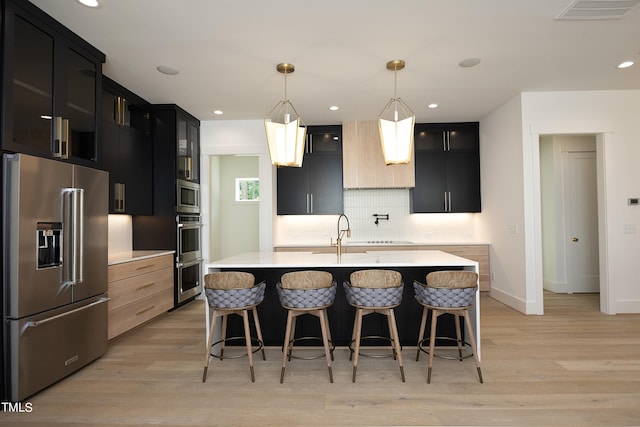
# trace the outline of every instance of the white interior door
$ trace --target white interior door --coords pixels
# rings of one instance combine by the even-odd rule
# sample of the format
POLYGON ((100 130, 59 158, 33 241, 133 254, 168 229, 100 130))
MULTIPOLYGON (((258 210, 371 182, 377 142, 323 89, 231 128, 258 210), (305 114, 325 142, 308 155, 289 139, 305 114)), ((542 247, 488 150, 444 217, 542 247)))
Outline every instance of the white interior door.
POLYGON ((599 292, 599 272, 597 198, 596 152, 562 152, 562 163, 564 179, 564 215, 566 235, 565 235, 567 262, 567 282, 569 291, 577 293, 599 292))

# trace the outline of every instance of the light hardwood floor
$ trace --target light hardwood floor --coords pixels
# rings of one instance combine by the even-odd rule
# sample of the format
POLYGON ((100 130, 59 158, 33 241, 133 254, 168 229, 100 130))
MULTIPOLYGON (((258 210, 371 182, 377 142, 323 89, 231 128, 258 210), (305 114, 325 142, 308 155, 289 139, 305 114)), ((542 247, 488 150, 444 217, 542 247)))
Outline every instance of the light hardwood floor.
MULTIPOLYGON (((406 383, 401 382, 397 363, 391 359, 360 358, 356 384, 351 383, 351 367, 346 348, 335 349, 334 383, 330 385, 324 359, 291 361, 287 366, 284 384, 279 384, 281 356, 279 348, 267 348, 267 362, 255 357, 256 383, 251 383, 246 358, 211 361, 207 383, 202 383, 204 339, 203 301, 197 301, 171 313, 113 342, 105 356, 84 369, 28 399, 34 408, 31 413, 0 413, 0 425, 44 426, 49 425, 138 425, 253 426, 465 425, 486 426, 640 426, 640 315, 606 315, 598 312, 598 295, 557 295, 547 294, 545 316, 525 316, 485 296, 481 300, 482 366, 485 383, 479 384, 472 358, 463 362, 435 359, 431 385, 426 383, 426 356, 415 362, 415 348, 404 347, 406 383)), ((268 328, 268 319, 261 319, 264 328, 268 328)))

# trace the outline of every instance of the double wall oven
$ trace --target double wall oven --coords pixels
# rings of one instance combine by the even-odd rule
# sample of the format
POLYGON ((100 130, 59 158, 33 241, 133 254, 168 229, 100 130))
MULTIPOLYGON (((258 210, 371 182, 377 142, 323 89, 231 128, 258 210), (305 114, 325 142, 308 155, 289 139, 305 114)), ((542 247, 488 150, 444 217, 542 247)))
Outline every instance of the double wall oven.
POLYGON ((176 187, 177 212, 176 219, 177 225, 176 230, 176 256, 177 278, 176 303, 178 305, 202 292, 202 259, 201 236, 202 225, 200 214, 200 196, 198 183, 178 179, 176 187))
POLYGON ((199 294, 202 290, 201 276, 202 270, 202 259, 201 236, 202 223, 199 213, 179 213, 176 215, 177 227, 176 263, 177 271, 177 282, 176 303, 179 304, 190 298, 199 294))

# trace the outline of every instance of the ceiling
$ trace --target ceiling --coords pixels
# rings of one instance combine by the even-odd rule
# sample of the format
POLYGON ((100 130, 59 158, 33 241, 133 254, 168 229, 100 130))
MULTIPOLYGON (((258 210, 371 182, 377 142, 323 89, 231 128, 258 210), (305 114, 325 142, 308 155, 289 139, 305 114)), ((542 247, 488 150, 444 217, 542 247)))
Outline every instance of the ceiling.
POLYGON ((284 95, 284 76, 276 71, 276 63, 292 62, 297 70, 287 77, 288 96, 307 125, 336 124, 346 120, 374 120, 394 93, 394 75, 384 65, 391 59, 405 59, 407 68, 397 73, 397 94, 415 111, 417 122, 477 121, 522 91, 603 90, 640 89, 640 7, 635 7, 621 19, 557 20, 557 16, 568 7, 572 0, 187 0, 103 0, 100 9, 90 9, 73 0, 30 0, 107 55, 103 73, 152 103, 175 103, 202 120, 260 120, 284 95), (165 75, 155 70, 159 64, 179 69, 178 75, 165 75), (469 68, 459 67, 460 60, 480 57, 480 64, 469 68), (637 61, 635 66, 620 70, 615 66, 625 60, 637 61), (328 111, 330 105, 339 105, 339 111, 328 111), (213 115, 215 109, 224 110, 224 115, 213 115), (432 102, 440 105, 435 109, 426 108, 432 102))

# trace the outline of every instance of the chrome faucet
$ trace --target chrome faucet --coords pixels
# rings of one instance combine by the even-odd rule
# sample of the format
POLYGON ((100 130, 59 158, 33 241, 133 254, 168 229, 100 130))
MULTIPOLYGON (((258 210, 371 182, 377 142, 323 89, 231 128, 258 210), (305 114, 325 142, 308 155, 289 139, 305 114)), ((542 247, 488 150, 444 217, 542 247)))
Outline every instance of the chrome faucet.
POLYGON ((338 219, 337 226, 337 238, 336 242, 337 250, 337 256, 341 256, 342 252, 342 239, 345 233, 347 237, 351 236, 350 226, 348 217, 344 214, 341 214, 338 219), (347 229, 340 229, 340 223, 343 216, 347 222, 347 229))

